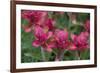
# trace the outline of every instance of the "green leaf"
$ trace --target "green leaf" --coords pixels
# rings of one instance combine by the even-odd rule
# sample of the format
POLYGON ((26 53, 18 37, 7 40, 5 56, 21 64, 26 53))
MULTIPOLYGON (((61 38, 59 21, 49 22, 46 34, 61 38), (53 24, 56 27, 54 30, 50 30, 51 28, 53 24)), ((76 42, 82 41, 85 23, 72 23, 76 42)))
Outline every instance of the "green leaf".
POLYGON ((75 53, 74 51, 66 51, 66 53, 64 55, 64 59, 62 60, 69 60, 67 61, 72 60, 76 60, 75 53))
POLYGON ((79 13, 77 17, 77 19, 79 22, 83 22, 83 23, 88 19, 90 19, 90 14, 88 13, 79 13))
POLYGON ((72 24, 74 25, 70 26, 70 32, 74 33, 75 34, 79 34, 85 30, 83 26, 79 24, 74 24, 76 25, 72 24))
POLYGON ((29 23, 27 20, 23 19, 21 19, 21 24, 26 25, 29 23))
POLYGON ((88 49, 83 50, 85 51, 81 51, 80 56, 81 59, 83 60, 90 59, 90 50, 88 49))

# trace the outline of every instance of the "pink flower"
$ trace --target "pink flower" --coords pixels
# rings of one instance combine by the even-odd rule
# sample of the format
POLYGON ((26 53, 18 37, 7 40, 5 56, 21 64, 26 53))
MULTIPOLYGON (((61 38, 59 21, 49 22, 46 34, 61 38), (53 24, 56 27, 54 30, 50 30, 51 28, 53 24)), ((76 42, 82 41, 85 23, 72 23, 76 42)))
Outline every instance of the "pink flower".
POLYGON ((54 29, 55 21, 52 19, 47 19, 45 24, 45 28, 46 26, 49 30, 53 30, 54 29))
POLYGON ((25 32, 30 32, 31 30, 33 19, 32 11, 24 10, 22 10, 21 14, 21 18, 27 20, 28 22, 28 24, 26 25, 22 24, 22 28, 23 28, 25 32))
POLYGON ((69 49, 72 50, 82 50, 88 48, 89 48, 89 41, 88 43, 89 36, 88 32, 82 32, 78 35, 71 34, 71 35, 72 42, 69 49))
MULTIPOLYGON (((34 30, 34 35, 39 43, 40 43, 40 45, 46 41, 47 39, 47 35, 44 31, 44 29, 39 26, 36 26, 34 30)), ((34 46, 35 46, 35 45, 34 44, 34 46)))
POLYGON ((42 25, 40 26, 44 25, 45 22, 47 18, 47 12, 39 11, 31 11, 23 10, 21 14, 22 19, 24 19, 28 21, 28 24, 24 26, 24 24, 22 28, 26 31, 27 32, 26 30, 30 30, 29 29, 31 30, 33 25, 42 25), (23 27, 24 27, 25 28, 23 28, 23 27))
POLYGON ((45 22, 47 18, 48 13, 43 11, 35 11, 34 14, 34 20, 35 24, 41 25, 42 26, 45 22))
POLYGON ((51 38, 53 33, 51 32, 45 32, 43 28, 39 26, 36 26, 34 30, 34 35, 36 39, 33 41, 32 45, 35 47, 39 47, 40 46, 44 48, 46 50, 50 52, 51 50, 51 48, 47 41, 51 38))
POLYGON ((23 19, 27 20, 28 22, 32 24, 34 21, 34 12, 32 11, 26 10, 22 10, 21 17, 23 19))
POLYGON ((87 32, 90 32, 90 20, 88 20, 85 22, 85 26, 84 26, 87 32))
POLYGON ((57 48, 66 49, 67 49, 69 44, 68 37, 68 32, 63 30, 56 30, 55 34, 54 37, 55 35, 56 44, 57 48))
POLYGON ((24 10, 26 11, 23 10, 21 14, 22 18, 28 20, 29 22, 29 23, 33 24, 37 24, 41 25, 44 21, 44 18, 45 20, 47 16, 47 12, 41 11, 30 11, 24 10))

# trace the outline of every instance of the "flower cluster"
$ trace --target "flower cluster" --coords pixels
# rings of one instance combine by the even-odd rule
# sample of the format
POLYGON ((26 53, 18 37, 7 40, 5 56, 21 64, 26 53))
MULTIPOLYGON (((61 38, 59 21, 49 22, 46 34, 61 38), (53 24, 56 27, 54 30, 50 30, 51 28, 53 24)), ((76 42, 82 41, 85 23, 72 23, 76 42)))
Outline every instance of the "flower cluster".
MULTIPOLYGON (((79 33, 81 34, 76 34, 69 32, 70 31, 66 28, 68 27, 62 28, 64 29, 57 28, 56 21, 56 19, 49 17, 48 12, 44 11, 33 11, 23 10, 21 14, 22 19, 23 19, 29 22, 28 23, 27 25, 23 25, 22 23, 22 27, 25 32, 32 32, 32 33, 35 38, 32 43, 32 46, 35 47, 42 47, 45 51, 52 52, 54 48, 55 49, 58 49, 59 51, 64 50, 69 50, 73 51, 77 50, 79 51, 89 48, 89 42, 90 26, 90 22, 91 21, 87 20, 86 21, 83 26, 83 27, 85 30, 81 32, 79 33)), ((65 13, 63 12, 56 12, 57 14, 62 15, 65 13)))

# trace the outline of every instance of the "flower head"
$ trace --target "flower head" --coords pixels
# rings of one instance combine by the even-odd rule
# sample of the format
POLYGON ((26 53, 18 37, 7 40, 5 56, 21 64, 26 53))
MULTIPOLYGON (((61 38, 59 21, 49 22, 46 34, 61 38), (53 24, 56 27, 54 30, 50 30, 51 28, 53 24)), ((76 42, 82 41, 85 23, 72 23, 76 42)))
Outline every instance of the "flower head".
POLYGON ((56 44, 57 48, 66 49, 67 48, 69 43, 68 38, 68 32, 64 30, 56 30, 55 33, 54 37, 55 35, 56 44))
POLYGON ((26 25, 22 25, 22 28, 27 32, 29 31, 26 31, 30 29, 31 31, 32 27, 33 26, 34 26, 38 25, 43 26, 47 18, 47 12, 41 11, 31 11, 23 10, 21 14, 22 19, 29 21, 28 22, 28 24, 26 25))
POLYGON ((35 47, 39 47, 40 46, 44 48, 45 50, 50 51, 51 51, 51 46, 50 45, 52 44, 48 43, 48 42, 51 37, 52 37, 53 33, 48 31, 49 32, 45 32, 45 31, 42 27, 38 26, 36 26, 34 30, 34 35, 36 39, 33 41, 32 45, 35 47))
POLYGON ((88 32, 82 32, 78 35, 71 34, 71 37, 72 41, 69 49, 72 50, 82 50, 88 48, 89 48, 89 44, 88 40, 89 36, 88 32))
POLYGON ((34 35, 35 37, 38 41, 39 42, 42 44, 43 43, 47 40, 47 35, 44 31, 44 29, 39 26, 36 26, 34 30, 34 35))
POLYGON ((46 26, 49 30, 53 30, 55 25, 55 20, 48 18, 50 19, 47 19, 45 23, 45 28, 46 26))

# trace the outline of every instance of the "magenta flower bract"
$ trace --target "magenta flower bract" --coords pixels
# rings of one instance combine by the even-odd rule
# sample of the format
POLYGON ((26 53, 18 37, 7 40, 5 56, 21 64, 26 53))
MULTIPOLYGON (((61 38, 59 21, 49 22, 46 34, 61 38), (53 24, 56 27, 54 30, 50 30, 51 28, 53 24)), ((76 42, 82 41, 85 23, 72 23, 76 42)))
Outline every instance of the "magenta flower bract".
POLYGON ((72 41, 71 45, 69 49, 72 50, 82 50, 88 48, 89 48, 89 42, 88 41, 89 37, 89 33, 87 32, 82 32, 78 35, 71 34, 71 37, 72 41))
POLYGON ((47 51, 51 51, 51 48, 47 41, 51 38, 53 33, 51 32, 45 32, 45 30, 39 26, 36 26, 34 30, 34 35, 36 39, 36 40, 33 41, 32 45, 35 47, 39 47, 40 46, 47 50, 47 51))
MULTIPOLYGON (((40 26, 36 26, 34 30, 34 35, 37 41, 36 41, 36 43, 35 42, 33 42, 33 46, 35 46, 35 44, 39 44, 40 45, 43 44, 47 40, 47 35, 44 31, 40 26), (38 42, 38 43, 37 43, 38 42), (34 44, 35 43, 35 44, 34 44)), ((37 47, 37 46, 36 46, 37 47)))
POLYGON ((84 26, 86 30, 86 31, 90 33, 90 20, 88 20, 85 22, 85 26, 84 26))
POLYGON ((29 28, 31 30, 33 25, 38 25, 43 26, 47 18, 47 12, 39 11, 22 11, 21 15, 22 19, 24 19, 28 21, 28 24, 27 25, 23 25, 22 28, 25 28, 23 29, 27 32, 29 32, 29 28))
POLYGON ((68 32, 63 30, 56 30, 55 34, 54 37, 55 35, 56 44, 57 48, 66 49, 68 48, 69 41, 68 40, 68 32))
POLYGON ((47 19, 45 24, 45 28, 46 26, 49 30, 53 30, 54 29, 55 21, 52 19, 47 19))

